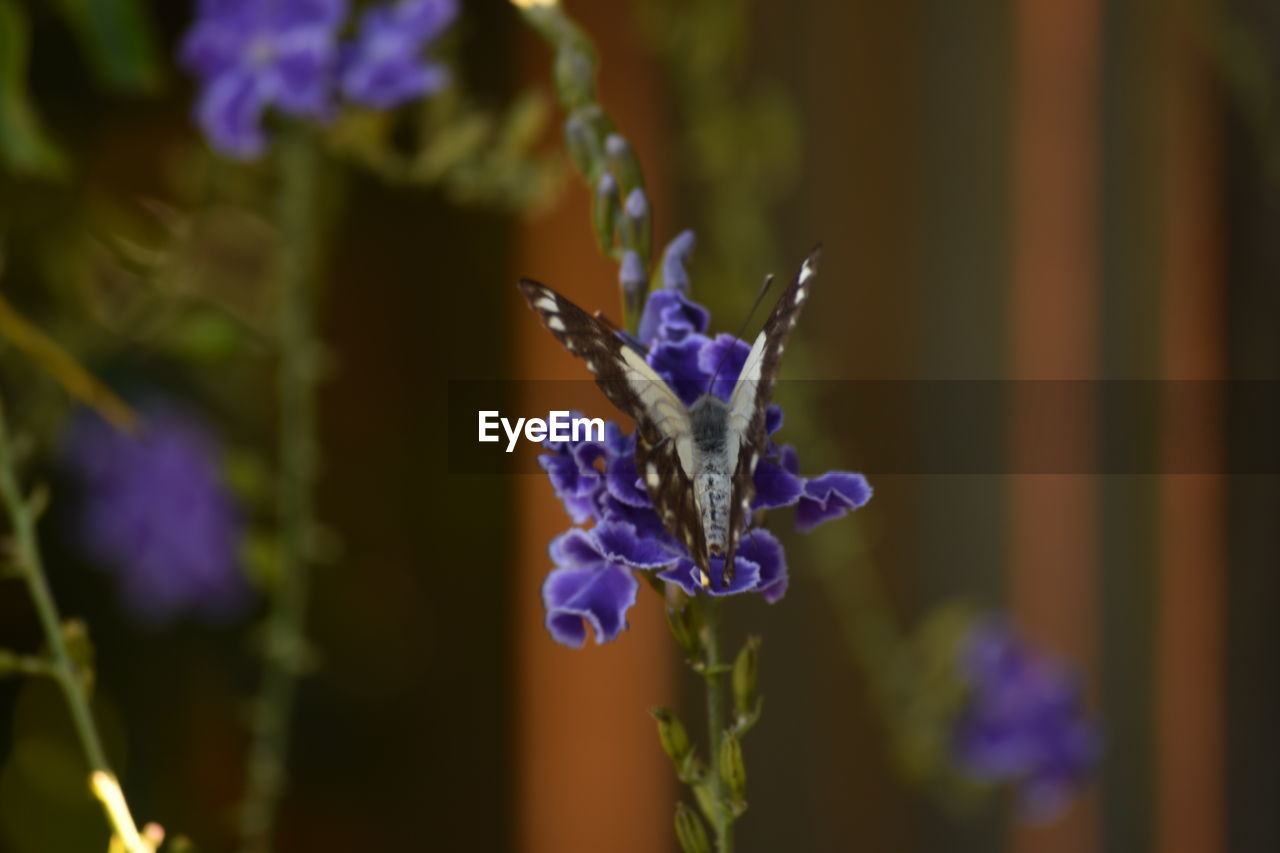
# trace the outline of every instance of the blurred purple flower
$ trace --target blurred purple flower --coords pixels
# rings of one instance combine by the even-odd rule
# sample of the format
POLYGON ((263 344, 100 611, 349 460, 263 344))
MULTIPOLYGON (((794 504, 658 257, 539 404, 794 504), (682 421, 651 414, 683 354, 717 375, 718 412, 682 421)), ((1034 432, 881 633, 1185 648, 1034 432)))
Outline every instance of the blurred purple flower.
MULTIPOLYGON (((608 421, 603 441, 546 442, 539 460, 575 525, 595 524, 588 531, 577 526, 551 544, 554 566, 543 587, 547 627, 556 641, 578 648, 586 640, 584 621, 594 629, 597 642, 613 640, 626 625, 625 613, 634 603, 638 585, 631 572, 660 570, 656 576, 693 594, 728 595, 756 592, 772 603, 784 596, 789 578, 783 547, 768 530, 754 525, 744 533, 736 556, 734 575, 728 588, 721 585, 721 558, 712 558, 711 588, 703 590, 686 548, 667 533, 634 466, 635 437, 608 421)), ((688 405, 708 390, 717 367, 723 362, 713 391, 724 400, 730 395, 749 347, 731 335, 705 336, 710 313, 679 289, 665 288, 650 293, 643 313, 640 340, 648 348, 648 362, 688 405)), ((863 506, 871 497, 871 488, 861 474, 836 471, 810 479, 800 476, 796 449, 771 441, 783 422, 781 407, 770 405, 766 422, 770 443, 755 472, 753 511, 797 505, 797 527, 804 531, 863 506)), ((667 251, 668 256, 685 256, 692 246, 692 233, 684 232, 667 251)))
POLYGON ((215 620, 234 617, 249 600, 249 589, 238 565, 241 525, 237 510, 220 477, 218 445, 204 426, 192 417, 170 408, 143 407, 144 426, 138 436, 120 432, 91 412, 79 413, 70 425, 65 442, 65 465, 81 487, 76 537, 83 551, 115 572, 125 605, 144 623, 159 627, 190 611, 215 620))
POLYGON ((456 0, 401 0, 397 3, 374 6, 363 13, 357 40, 344 51, 341 76, 342 93, 349 99, 375 109, 388 109, 441 89, 449 83, 449 71, 445 66, 424 60, 423 54, 430 42, 438 38, 456 17, 458 10, 456 0))
POLYGON ((959 770, 973 780, 986 783, 1012 782, 1018 784, 1020 812, 1026 820, 1041 821, 1054 817, 1095 766, 1100 753, 1100 738, 1094 723, 1085 716, 1079 682, 1068 670, 1022 643, 1002 620, 988 617, 977 621, 966 637, 960 654, 959 673, 969 686, 969 699, 953 730, 953 755, 959 770))
POLYGON ((195 118, 214 150, 238 159, 254 159, 266 149, 266 139, 262 129, 262 115, 271 105, 290 115, 321 119, 331 107, 332 76, 338 56, 336 35, 347 14, 347 0, 199 0, 196 18, 180 45, 180 62, 199 79, 199 92, 195 107, 195 118))

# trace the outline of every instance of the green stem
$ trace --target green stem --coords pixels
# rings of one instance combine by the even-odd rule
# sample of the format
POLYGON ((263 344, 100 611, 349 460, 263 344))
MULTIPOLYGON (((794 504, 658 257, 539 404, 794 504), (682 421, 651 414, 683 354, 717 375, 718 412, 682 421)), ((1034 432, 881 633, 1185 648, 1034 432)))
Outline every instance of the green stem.
POLYGON ((246 853, 264 853, 272 848, 276 810, 285 787, 291 722, 299 678, 305 662, 305 629, 309 584, 309 542, 312 528, 316 433, 315 397, 318 371, 312 295, 313 265, 319 225, 316 173, 320 157, 314 140, 305 128, 293 127, 280 142, 279 226, 282 236, 277 313, 279 414, 278 421, 279 469, 277 477, 278 551, 278 582, 269 603, 264 640, 265 666, 260 694, 253 712, 246 792, 241 819, 242 850, 246 853))
POLYGON ((733 848, 732 829, 732 818, 725 804, 724 787, 719 768, 719 762, 724 730, 723 723, 725 719, 723 682, 725 674, 719 651, 720 609, 720 600, 707 595, 702 605, 702 619, 701 642, 704 657, 709 757, 709 785, 714 805, 714 828, 719 853, 731 853, 733 848))
MULTIPOLYGON (((73 725, 90 770, 114 776, 101 743, 84 685, 84 678, 65 641, 60 614, 47 581, 36 533, 36 514, 30 501, 23 495, 16 471, 16 466, 5 420, 3 402, 0 400, 0 498, 11 521, 15 551, 15 565, 28 590, 49 648, 48 674, 58 683, 68 707, 73 725)), ((117 836, 123 839, 136 838, 136 828, 118 823, 118 815, 105 808, 107 818, 117 836)))

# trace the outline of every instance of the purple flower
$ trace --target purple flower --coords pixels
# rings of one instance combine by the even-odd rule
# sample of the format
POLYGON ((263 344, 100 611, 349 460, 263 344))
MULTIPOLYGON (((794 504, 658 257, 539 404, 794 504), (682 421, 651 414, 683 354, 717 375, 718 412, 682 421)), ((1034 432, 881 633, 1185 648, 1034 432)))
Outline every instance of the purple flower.
POLYGON ((456 16, 458 9, 455 0, 401 0, 397 3, 374 6, 362 14, 357 39, 343 57, 341 84, 343 94, 349 99, 375 109, 389 109, 443 88, 449 81, 449 70, 442 65, 426 61, 423 56, 426 47, 446 29, 456 16))
POLYGON ((125 605, 143 622, 158 627, 189 611, 217 620, 234 617, 249 600, 249 589, 238 564, 241 525, 236 508, 220 478, 218 445, 202 424, 190 416, 170 408, 143 407, 144 425, 137 436, 118 431, 94 414, 83 412, 72 421, 65 440, 65 465, 81 487, 76 531, 79 544, 86 554, 116 573, 125 605))
MULTIPOLYGON (((587 624, 594 630, 597 642, 611 641, 626 625, 626 612, 634 603, 638 587, 633 571, 658 571, 657 577, 692 594, 729 595, 756 592, 772 603, 784 596, 789 578, 783 546, 767 529, 753 525, 744 532, 736 554, 733 579, 727 587, 721 583, 723 558, 711 558, 711 588, 703 589, 687 549, 665 531, 634 465, 635 437, 608 421, 603 441, 547 442, 540 462, 574 523, 592 528, 575 527, 552 543, 551 554, 555 566, 542 589, 549 630, 556 641, 578 648, 585 641, 587 624)), ((705 336, 710 314, 680 290, 662 289, 650 293, 643 314, 640 339, 648 348, 648 361, 688 405, 707 391, 719 367, 713 392, 727 400, 750 348, 732 335, 705 336)), ((775 446, 771 438, 782 427, 782 409, 771 404, 765 421, 770 443, 755 472, 753 511, 797 505, 797 527, 805 531, 864 505, 872 492, 862 474, 834 471, 809 480, 800 475, 795 448, 775 446)), ((692 234, 677 239, 691 249, 692 234)))
POLYGON ((989 617, 976 622, 965 639, 959 661, 960 674, 970 690, 968 700, 953 729, 953 759, 963 775, 982 783, 1012 782, 1018 785, 1020 811, 1026 819, 1035 821, 1049 819, 1062 809, 1073 790, 1084 781, 1098 760, 1101 742, 1095 726, 1085 715, 1079 682, 1066 669, 1023 644, 1001 620, 989 617))
POLYGON ((180 62, 199 79, 199 92, 195 107, 195 118, 213 148, 226 155, 241 159, 254 159, 266 149, 266 139, 262 129, 262 115, 271 105, 290 115, 320 119, 330 110, 332 76, 338 53, 336 34, 347 14, 347 0, 200 0, 195 21, 180 45, 180 62))
POLYGON ((557 641, 572 647, 581 647, 585 640, 584 621, 594 629, 597 644, 613 640, 626 625, 625 613, 635 602, 639 585, 631 572, 631 568, 654 569, 675 563, 679 555, 659 540, 639 536, 634 526, 620 521, 609 521, 597 525, 590 530, 572 529, 551 542, 550 553, 557 566, 548 576, 542 589, 548 630, 557 641))

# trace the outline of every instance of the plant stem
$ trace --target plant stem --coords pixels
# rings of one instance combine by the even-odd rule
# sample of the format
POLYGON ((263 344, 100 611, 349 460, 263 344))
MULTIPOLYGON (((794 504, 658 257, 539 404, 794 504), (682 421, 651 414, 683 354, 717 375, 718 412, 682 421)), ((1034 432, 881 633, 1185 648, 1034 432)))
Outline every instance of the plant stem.
POLYGON ((277 311, 279 416, 277 492, 278 536, 278 575, 265 623, 263 681, 251 723, 252 734, 246 791, 241 820, 242 849, 247 853, 264 853, 272 847, 277 806, 285 788, 291 722, 298 680, 305 663, 305 629, 309 584, 309 566, 316 437, 315 392, 318 372, 312 296, 313 266, 319 221, 315 176, 320 157, 315 142, 306 128, 292 127, 280 141, 279 227, 282 237, 277 311))
MULTIPOLYGON (((104 773, 114 778, 95 724, 80 668, 69 652, 63 631, 61 618, 47 581, 36 533, 36 515, 30 502, 22 493, 4 415, 3 401, 0 401, 0 496, 13 529, 16 567, 26 586, 34 606, 49 649, 49 673, 60 687, 69 710, 72 722, 91 773, 104 773)), ((148 848, 140 846, 136 828, 127 814, 104 808, 107 818, 116 836, 125 841, 131 853, 147 853, 148 848)))
POLYGON ((723 668, 719 653, 720 603, 718 599, 707 595, 702 605, 702 631, 701 642, 704 656, 709 758, 709 785, 714 805, 714 827, 719 853, 731 853, 733 848, 732 831, 732 818, 724 801, 724 788, 719 768, 719 761, 723 736, 724 707, 723 668))

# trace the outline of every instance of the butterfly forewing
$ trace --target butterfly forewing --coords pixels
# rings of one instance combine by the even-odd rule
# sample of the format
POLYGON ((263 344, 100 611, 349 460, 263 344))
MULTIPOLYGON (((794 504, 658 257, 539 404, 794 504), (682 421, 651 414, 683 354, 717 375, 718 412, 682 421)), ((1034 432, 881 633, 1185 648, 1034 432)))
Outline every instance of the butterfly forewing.
POLYGON ((659 517, 672 535, 686 546, 699 567, 706 568, 705 538, 689 475, 693 460, 688 409, 661 377, 646 362, 643 355, 622 340, 617 333, 567 299, 542 284, 527 279, 520 282, 520 287, 531 307, 539 313, 543 323, 569 352, 583 360, 608 398, 635 422, 637 434, 636 467, 659 517))
POLYGON ((816 247, 806 259, 797 275, 776 303, 773 311, 753 343, 729 401, 729 431, 738 441, 732 485, 732 501, 730 507, 729 539, 726 550, 726 577, 731 574, 734 555, 742 532, 748 525, 754 488, 753 476, 758 462, 767 449, 765 417, 787 340, 809 295, 809 288, 817 272, 822 247, 816 247))

